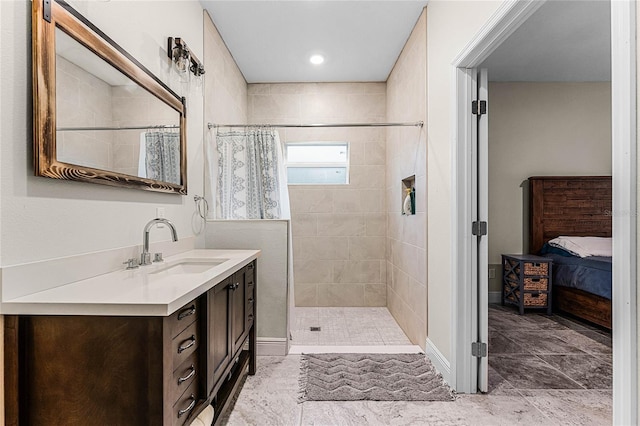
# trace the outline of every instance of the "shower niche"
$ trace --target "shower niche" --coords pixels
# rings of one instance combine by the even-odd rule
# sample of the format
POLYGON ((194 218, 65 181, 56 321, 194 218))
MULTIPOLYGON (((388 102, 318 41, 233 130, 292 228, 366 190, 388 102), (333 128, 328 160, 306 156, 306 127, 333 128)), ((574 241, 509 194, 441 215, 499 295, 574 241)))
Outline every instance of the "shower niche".
POLYGON ((415 187, 415 175, 413 175, 402 179, 401 184, 401 213, 408 216, 415 215, 416 211, 416 202, 415 198, 416 194, 415 187))

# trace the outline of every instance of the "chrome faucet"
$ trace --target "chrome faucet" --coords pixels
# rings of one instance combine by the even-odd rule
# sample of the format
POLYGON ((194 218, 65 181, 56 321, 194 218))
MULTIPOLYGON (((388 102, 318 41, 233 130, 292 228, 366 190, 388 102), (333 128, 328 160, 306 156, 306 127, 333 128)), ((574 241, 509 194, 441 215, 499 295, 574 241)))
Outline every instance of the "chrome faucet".
POLYGON ((174 225, 169 220, 162 218, 155 218, 148 222, 145 227, 143 234, 143 251, 141 254, 141 258, 140 265, 142 266, 151 264, 151 255, 149 252, 149 235, 151 227, 159 223, 165 224, 170 228, 172 239, 174 242, 178 241, 177 233, 174 225))

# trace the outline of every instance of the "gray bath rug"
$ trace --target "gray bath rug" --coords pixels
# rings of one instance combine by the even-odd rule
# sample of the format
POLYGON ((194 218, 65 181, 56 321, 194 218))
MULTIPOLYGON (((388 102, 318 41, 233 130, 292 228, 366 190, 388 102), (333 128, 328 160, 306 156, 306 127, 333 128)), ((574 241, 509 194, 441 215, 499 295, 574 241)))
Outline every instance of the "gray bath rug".
POLYGON ((311 354, 303 355, 302 360, 300 384, 300 401, 345 401, 364 400, 387 401, 451 401, 455 399, 454 393, 444 381, 424 354, 337 354, 311 354))

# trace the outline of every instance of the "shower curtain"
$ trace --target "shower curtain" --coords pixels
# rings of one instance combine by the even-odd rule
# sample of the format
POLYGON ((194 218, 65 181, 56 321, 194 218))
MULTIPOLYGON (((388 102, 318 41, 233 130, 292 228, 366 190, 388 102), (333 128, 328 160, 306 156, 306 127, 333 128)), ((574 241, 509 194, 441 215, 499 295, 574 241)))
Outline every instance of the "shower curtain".
POLYGON ((157 131, 150 131, 143 133, 144 144, 141 143, 140 160, 140 168, 144 167, 144 175, 140 174, 141 176, 153 179, 176 184, 180 184, 180 142, 179 133, 175 132, 157 131))
POLYGON ((212 194, 215 199, 215 219, 290 219, 290 210, 282 150, 278 133, 272 129, 256 128, 243 131, 217 132, 214 149, 209 149, 209 162, 212 167, 210 175, 212 194))

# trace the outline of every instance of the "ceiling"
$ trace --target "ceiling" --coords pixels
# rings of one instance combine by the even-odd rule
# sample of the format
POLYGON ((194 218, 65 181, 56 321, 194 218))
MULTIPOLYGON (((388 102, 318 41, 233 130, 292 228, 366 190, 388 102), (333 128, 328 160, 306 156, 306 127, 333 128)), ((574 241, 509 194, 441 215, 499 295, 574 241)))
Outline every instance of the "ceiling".
MULTIPOLYGON (((217 27, 248 83, 275 82, 386 81, 427 0, 355 1, 225 1, 201 0, 217 27), (320 53, 326 58, 322 65, 311 65, 309 56, 320 53)), ((563 1, 552 0, 547 2, 505 41, 481 66, 488 68, 490 81, 610 81, 610 1, 579 0, 563 1)))
POLYGON ((489 69, 488 76, 491 81, 611 81, 610 18, 610 1, 573 1, 548 1, 489 56, 482 66, 489 69))
POLYGON ((359 81, 385 81, 428 0, 355 1, 222 1, 200 0, 210 15, 248 83, 271 82, 336 82, 359 81), (312 54, 322 54, 326 61, 320 65, 313 65, 308 61, 312 54))

